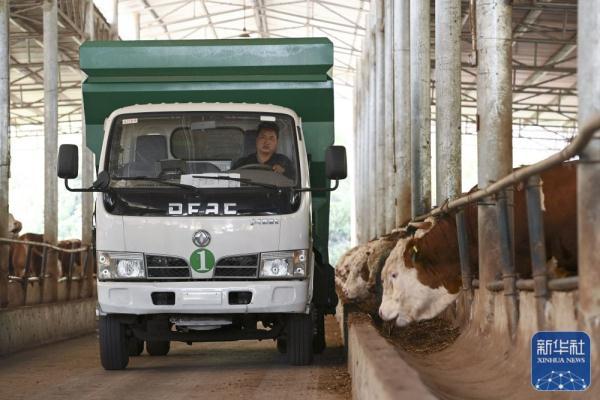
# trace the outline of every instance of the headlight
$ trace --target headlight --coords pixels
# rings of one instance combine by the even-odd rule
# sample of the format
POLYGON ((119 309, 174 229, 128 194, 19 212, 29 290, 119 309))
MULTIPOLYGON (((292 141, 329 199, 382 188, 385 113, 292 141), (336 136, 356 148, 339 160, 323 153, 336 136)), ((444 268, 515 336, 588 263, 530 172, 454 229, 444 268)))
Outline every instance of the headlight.
POLYGON ((125 253, 97 252, 98 276, 99 280, 126 279, 136 279, 145 278, 145 271, 143 253, 125 253))
POLYGON ((306 277, 307 271, 307 250, 297 250, 293 251, 262 253, 261 256, 260 278, 302 278, 306 277))

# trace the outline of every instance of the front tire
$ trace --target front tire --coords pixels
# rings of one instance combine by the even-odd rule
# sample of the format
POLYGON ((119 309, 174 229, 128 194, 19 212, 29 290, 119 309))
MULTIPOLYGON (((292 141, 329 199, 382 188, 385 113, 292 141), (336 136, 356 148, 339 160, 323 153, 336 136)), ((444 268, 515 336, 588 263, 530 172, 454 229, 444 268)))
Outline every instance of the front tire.
POLYGON ((109 315, 99 317, 99 342, 101 363, 104 369, 109 370, 120 370, 125 369, 128 364, 129 359, 129 355, 126 336, 126 327, 113 317, 109 315))
POLYGON ((152 356, 163 356, 167 355, 170 349, 170 342, 168 341, 147 341, 146 344, 146 349, 148 353, 152 356))
POLYGON ((313 322, 311 314, 294 314, 289 317, 287 325, 287 350, 288 360, 291 365, 310 365, 313 360, 313 322))

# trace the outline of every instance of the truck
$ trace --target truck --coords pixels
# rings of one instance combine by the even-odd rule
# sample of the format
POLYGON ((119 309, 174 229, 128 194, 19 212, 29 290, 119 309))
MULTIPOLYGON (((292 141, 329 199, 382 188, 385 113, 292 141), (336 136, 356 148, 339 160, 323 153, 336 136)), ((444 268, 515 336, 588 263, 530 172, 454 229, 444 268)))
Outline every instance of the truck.
POLYGON ((79 151, 77 145, 61 145, 56 172, 71 192, 95 192, 93 242, 95 258, 100 359, 105 370, 125 369, 131 357, 146 351, 153 356, 166 356, 173 340, 187 343, 244 340, 273 340, 292 365, 308 365, 325 347, 324 315, 335 313, 336 301, 333 269, 328 260, 329 194, 347 174, 346 153, 342 146, 334 146, 333 82, 330 74, 333 64, 333 44, 325 38, 86 42, 80 47, 80 66, 86 77, 82 86, 87 147, 95 154, 97 178, 90 188, 71 188, 69 180, 78 177, 79 151))

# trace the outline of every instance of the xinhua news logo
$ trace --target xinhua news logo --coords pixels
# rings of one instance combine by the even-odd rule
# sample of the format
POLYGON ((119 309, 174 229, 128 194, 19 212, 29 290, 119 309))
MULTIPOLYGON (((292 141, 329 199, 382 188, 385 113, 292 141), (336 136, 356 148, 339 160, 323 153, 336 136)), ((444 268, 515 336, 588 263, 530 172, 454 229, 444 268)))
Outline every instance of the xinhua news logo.
POLYGON ((537 391, 585 391, 591 384, 591 348, 590 337, 584 332, 572 331, 574 332, 538 332, 532 337, 531 348, 531 384, 537 391))

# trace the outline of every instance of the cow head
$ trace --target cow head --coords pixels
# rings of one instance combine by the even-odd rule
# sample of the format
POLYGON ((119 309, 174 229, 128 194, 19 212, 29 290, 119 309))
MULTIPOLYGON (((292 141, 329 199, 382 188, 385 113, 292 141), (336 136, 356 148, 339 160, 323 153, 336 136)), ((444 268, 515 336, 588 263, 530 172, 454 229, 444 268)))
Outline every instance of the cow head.
POLYGON ((428 220, 426 224, 416 227, 413 237, 401 238, 397 243, 387 260, 382 272, 383 295, 379 311, 381 318, 385 320, 395 320, 398 326, 404 326, 414 321, 429 319, 436 316, 455 300, 458 294, 450 292, 444 284, 442 277, 437 276, 438 272, 425 267, 425 263, 420 258, 418 247, 420 240, 428 234, 436 225, 435 220, 428 220))
POLYGON ((355 300, 363 298, 368 295, 367 284, 369 277, 368 262, 368 258, 372 250, 370 248, 370 244, 366 244, 358 247, 357 249, 348 260, 348 274, 342 288, 344 295, 348 300, 355 300))
POLYGON ((8 231, 10 236, 10 238, 14 239, 18 238, 19 235, 18 235, 22 228, 22 223, 14 218, 12 214, 9 213, 8 227, 8 231))

